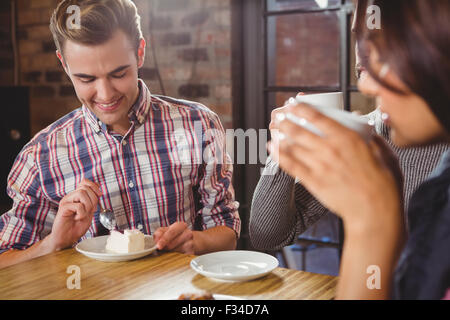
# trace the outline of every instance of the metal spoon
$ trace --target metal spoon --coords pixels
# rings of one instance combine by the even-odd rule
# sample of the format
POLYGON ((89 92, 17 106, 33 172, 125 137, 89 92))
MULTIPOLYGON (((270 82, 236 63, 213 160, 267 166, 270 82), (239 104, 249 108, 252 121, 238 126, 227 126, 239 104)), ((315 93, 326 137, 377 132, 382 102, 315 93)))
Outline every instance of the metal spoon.
POLYGON ((105 209, 100 206, 101 212, 100 210, 99 219, 102 225, 110 231, 117 229, 117 227, 114 213, 110 210, 109 209, 105 209))
MULTIPOLYGON (((99 217, 101 224, 111 232, 113 230, 118 230, 118 228, 116 222, 114 213, 109 209, 105 209, 100 206, 100 210, 101 209, 99 217)), ((137 229, 143 232, 143 228, 142 224, 137 225, 137 229)))

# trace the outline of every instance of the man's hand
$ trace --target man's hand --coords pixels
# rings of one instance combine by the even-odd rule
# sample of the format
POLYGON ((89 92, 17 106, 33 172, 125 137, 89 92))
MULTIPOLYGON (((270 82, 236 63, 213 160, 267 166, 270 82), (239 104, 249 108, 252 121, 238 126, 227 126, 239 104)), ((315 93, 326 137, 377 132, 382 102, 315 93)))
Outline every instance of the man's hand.
POLYGON ((98 200, 102 193, 98 185, 90 180, 84 179, 77 188, 77 189, 63 197, 60 202, 58 211, 55 218, 50 236, 50 242, 54 250, 60 250, 71 246, 79 240, 86 232, 89 228, 92 222, 93 216, 97 208, 98 200))
POLYGON ((194 254, 195 252, 194 240, 193 231, 189 229, 187 224, 184 222, 176 222, 168 227, 161 227, 156 230, 154 234, 154 240, 157 246, 157 250, 169 250, 183 253, 188 254, 194 254))

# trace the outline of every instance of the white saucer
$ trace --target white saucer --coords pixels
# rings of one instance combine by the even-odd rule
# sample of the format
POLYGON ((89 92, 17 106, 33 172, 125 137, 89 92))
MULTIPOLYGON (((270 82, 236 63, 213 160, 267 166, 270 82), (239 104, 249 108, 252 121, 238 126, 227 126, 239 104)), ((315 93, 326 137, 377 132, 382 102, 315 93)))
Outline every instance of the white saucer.
POLYGON ((235 250, 224 251, 207 254, 198 257, 192 260, 190 264, 195 271, 204 276, 218 280, 231 281, 247 281, 262 277, 274 270, 278 265, 278 260, 274 257, 270 255, 255 251, 235 250))
POLYGON ((86 256, 93 259, 106 262, 116 262, 127 261, 137 259, 150 254, 156 250, 156 246, 152 236, 145 235, 145 249, 142 251, 130 253, 115 253, 107 252, 105 248, 107 239, 110 236, 107 235, 86 239, 76 245, 76 250, 86 256))

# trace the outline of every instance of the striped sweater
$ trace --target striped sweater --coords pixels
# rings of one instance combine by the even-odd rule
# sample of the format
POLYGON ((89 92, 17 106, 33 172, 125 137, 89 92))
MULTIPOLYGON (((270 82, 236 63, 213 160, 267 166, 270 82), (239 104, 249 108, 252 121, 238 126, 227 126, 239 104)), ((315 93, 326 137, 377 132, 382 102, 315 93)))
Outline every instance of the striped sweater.
MULTIPOLYGON (((264 170, 256 188, 253 197, 249 225, 249 233, 252 244, 255 248, 263 250, 278 250, 286 246, 293 244, 298 236, 330 211, 317 200, 299 183, 292 177, 278 168, 278 164, 269 157, 264 170)), ((404 188, 405 210, 414 191, 427 177, 437 165, 442 154, 449 149, 449 144, 438 144, 424 147, 406 148, 397 148, 390 139, 389 131, 381 119, 381 114, 378 109, 365 116, 375 123, 375 129, 378 134, 384 137, 393 150, 397 154, 404 177, 404 188)))

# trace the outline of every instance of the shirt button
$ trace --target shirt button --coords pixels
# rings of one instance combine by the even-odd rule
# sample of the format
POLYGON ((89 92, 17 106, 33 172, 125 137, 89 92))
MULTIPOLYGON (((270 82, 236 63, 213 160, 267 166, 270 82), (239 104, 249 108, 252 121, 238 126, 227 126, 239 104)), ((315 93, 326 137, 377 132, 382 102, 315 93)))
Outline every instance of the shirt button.
POLYGON ((138 224, 137 228, 140 230, 144 229, 143 228, 143 225, 142 224, 138 224))
POLYGON ((101 127, 102 126, 102 122, 100 121, 98 121, 98 125, 101 127))
POLYGON ((130 181, 129 183, 129 187, 132 188, 134 187, 134 185, 133 181, 130 181))
POLYGON ((123 147, 124 146, 127 144, 126 140, 123 140, 122 143, 123 147))

